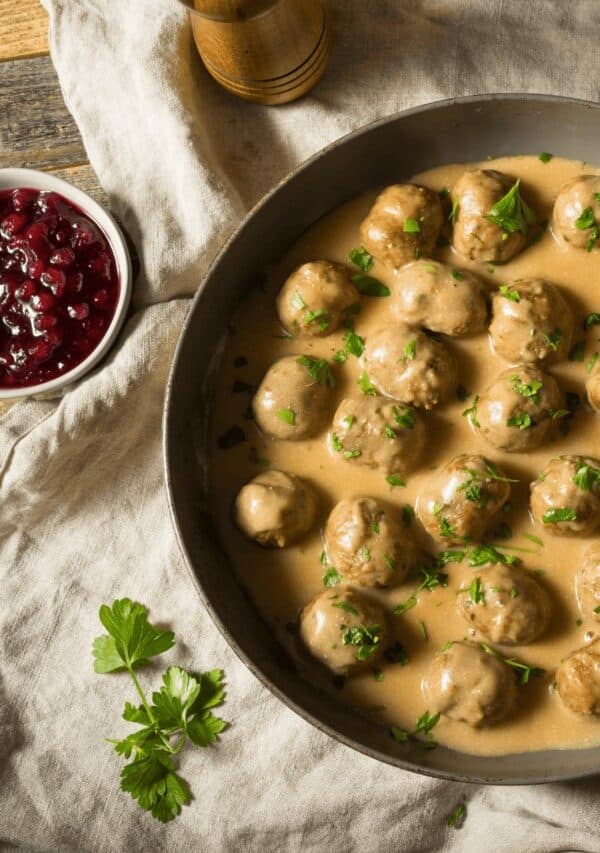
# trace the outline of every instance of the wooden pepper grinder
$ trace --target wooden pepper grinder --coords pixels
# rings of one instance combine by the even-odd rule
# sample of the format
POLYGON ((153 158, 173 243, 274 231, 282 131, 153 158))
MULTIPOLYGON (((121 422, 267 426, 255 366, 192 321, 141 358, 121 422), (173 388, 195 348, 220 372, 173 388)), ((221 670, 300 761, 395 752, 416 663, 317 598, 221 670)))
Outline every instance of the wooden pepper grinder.
POLYGON ((330 49, 330 34, 327 13, 321 0, 182 0, 189 9, 194 39, 199 53, 209 73, 227 90, 247 100, 268 105, 282 104, 301 97, 317 83, 326 68, 330 49))

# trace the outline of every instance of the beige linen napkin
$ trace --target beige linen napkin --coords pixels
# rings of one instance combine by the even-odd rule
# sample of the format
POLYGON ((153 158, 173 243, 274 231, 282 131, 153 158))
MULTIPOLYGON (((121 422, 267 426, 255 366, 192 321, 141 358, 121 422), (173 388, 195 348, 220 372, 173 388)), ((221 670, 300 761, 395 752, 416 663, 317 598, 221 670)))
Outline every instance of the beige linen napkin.
MULTIPOLYGON (((187 306, 217 248, 250 206, 291 168, 325 144, 359 125, 412 105, 449 96, 486 91, 538 91, 597 98, 600 16, 598 0, 565 3, 560 0, 386 0, 329 2, 334 14, 334 51, 326 78, 307 99, 280 109, 256 107, 231 98, 209 79, 194 55, 185 11, 173 0, 43 0, 51 16, 51 48, 66 101, 80 127, 89 157, 114 207, 134 237, 142 258, 142 273, 136 285, 134 313, 109 361, 60 401, 21 403, 0 420, 0 837, 3 847, 68 851, 318 851, 517 851, 600 850, 598 782, 518 788, 488 788, 435 781, 378 764, 315 731, 265 691, 235 658, 201 606, 177 549, 165 501, 160 443, 163 392, 171 355, 187 306), (99 604, 125 594, 149 604, 152 619, 172 626, 180 641, 165 659, 195 669, 226 668, 230 695, 223 715, 234 723, 217 748, 191 751, 182 758, 182 772, 191 783, 196 799, 173 824, 160 825, 117 788, 121 762, 102 738, 126 731, 119 717, 125 699, 133 699, 127 677, 94 675, 90 652, 99 604), (446 828, 446 817, 464 797, 468 816, 461 830, 446 828)), ((148 684, 159 675, 152 669, 142 675, 148 684)))

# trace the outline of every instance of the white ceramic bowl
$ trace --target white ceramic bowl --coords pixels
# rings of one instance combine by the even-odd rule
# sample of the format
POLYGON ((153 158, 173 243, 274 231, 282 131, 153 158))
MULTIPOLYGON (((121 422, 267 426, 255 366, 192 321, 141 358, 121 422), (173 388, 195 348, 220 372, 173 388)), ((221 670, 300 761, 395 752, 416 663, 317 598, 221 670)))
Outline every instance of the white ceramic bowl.
POLYGON ((16 168, 0 168, 0 190, 25 187, 43 191, 52 191, 60 194, 77 206, 97 225, 106 237, 115 258, 119 283, 119 295, 114 315, 104 336, 96 347, 83 361, 61 376, 36 385, 17 388, 0 388, 0 399, 23 398, 42 393, 57 392, 81 378, 100 362, 111 348, 123 324, 131 298, 132 280, 131 260, 124 236, 112 216, 99 204, 86 193, 67 182, 53 175, 32 169, 16 168))

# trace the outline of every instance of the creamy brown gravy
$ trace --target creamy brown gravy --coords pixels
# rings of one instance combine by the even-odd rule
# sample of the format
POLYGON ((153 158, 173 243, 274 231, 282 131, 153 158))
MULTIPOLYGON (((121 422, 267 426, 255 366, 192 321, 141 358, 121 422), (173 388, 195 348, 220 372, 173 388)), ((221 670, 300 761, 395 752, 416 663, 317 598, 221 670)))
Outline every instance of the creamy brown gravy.
MULTIPOLYGON (((318 488, 322 501, 321 526, 337 500, 354 495, 369 495, 397 505, 414 504, 430 470, 462 452, 483 453, 520 481, 512 495, 513 510, 505 516, 514 534, 508 545, 530 549, 533 553, 519 553, 525 567, 542 570, 554 602, 552 624, 540 640, 527 646, 504 648, 505 653, 547 670, 547 675, 520 689, 520 711, 501 724, 477 730, 443 717, 433 732, 438 741, 461 751, 492 755, 600 743, 600 721, 576 716, 566 710, 550 687, 559 659, 588 640, 595 625, 576 625, 580 615, 575 599, 573 579, 589 540, 552 537, 533 524, 528 513, 528 486, 552 456, 562 453, 582 453, 600 457, 599 417, 581 405, 568 434, 528 454, 510 454, 492 449, 471 431, 462 413, 469 403, 456 401, 425 414, 429 440, 420 467, 409 476, 406 488, 389 488, 383 474, 348 462, 330 452, 326 431, 311 441, 287 442, 265 439, 244 416, 250 395, 231 391, 236 379, 257 385, 272 362, 283 355, 305 352, 330 359, 342 345, 342 331, 323 338, 284 339, 274 308, 275 295, 288 274, 303 262, 323 258, 347 263, 349 250, 359 245, 358 227, 374 200, 375 190, 339 207, 310 228, 269 276, 265 290, 257 285, 239 310, 225 348, 216 391, 216 409, 210 432, 214 452, 209 484, 220 537, 241 580, 269 625, 289 648, 293 643, 285 627, 314 595, 322 591, 321 531, 317 528, 296 546, 270 551, 246 540, 231 522, 231 505, 240 487, 267 465, 304 476, 318 488), (249 439, 227 450, 216 449, 216 438, 238 423, 249 439), (543 539, 542 548, 522 536, 527 532, 543 539), (247 366, 234 367, 237 356, 246 356, 247 366)), ((331 690, 336 699, 370 714, 375 723, 412 729, 418 716, 426 710, 420 687, 424 669, 446 641, 467 636, 469 628, 456 609, 456 593, 465 577, 472 578, 476 572, 463 565, 449 565, 449 587, 421 593, 418 605, 398 618, 391 615, 392 606, 405 600, 417 585, 414 579, 388 590, 370 592, 389 608, 391 633, 406 647, 410 662, 405 666, 381 663, 384 681, 376 682, 371 671, 349 679, 342 691, 331 690), (423 638, 418 621, 426 624, 428 639, 423 638)), ((494 268, 457 257, 449 247, 436 252, 436 257, 479 272, 492 287, 509 280, 530 276, 545 277, 563 287, 574 311, 578 330, 587 312, 600 310, 600 253, 560 249, 548 230, 538 244, 528 248, 507 265, 494 268)), ((522 179, 526 193, 541 216, 549 219, 554 198, 562 184, 579 173, 600 173, 584 163, 554 158, 546 165, 533 156, 501 158, 480 164, 522 179)), ((473 394, 482 391, 508 364, 493 354, 486 334, 466 339, 446 339, 459 360, 461 384, 473 394)), ((343 366, 332 364, 337 384, 331 395, 331 417, 343 396, 358 396, 359 361, 352 357, 343 366)), ((386 298, 364 298, 355 328, 362 336, 391 321, 386 298)), ((584 399, 585 363, 565 362, 550 369, 565 390, 577 391, 584 399)), ((413 180, 437 190, 452 187, 466 165, 448 165, 417 175, 413 180)), ((393 272, 376 263, 370 273, 393 287, 393 272)), ((593 329, 587 334, 586 359, 599 347, 600 331, 593 329)))

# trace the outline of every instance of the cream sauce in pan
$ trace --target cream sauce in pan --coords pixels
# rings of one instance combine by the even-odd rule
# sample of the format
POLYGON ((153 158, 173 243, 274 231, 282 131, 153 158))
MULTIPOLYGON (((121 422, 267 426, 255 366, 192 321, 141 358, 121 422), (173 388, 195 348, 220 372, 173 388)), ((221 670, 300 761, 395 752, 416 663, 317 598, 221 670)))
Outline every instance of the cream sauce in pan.
MULTIPOLYGON (((552 689, 553 674, 560 659, 589 640, 596 626, 581 623, 572 581, 590 539, 554 537, 533 523, 528 512, 528 487, 552 456, 568 452, 600 457, 600 417, 583 404, 579 408, 568 433, 527 454, 507 453, 491 448, 472 431, 462 412, 471 404, 457 399, 426 413, 427 445, 419 468, 408 475, 406 488, 390 488, 383 473, 353 464, 331 452, 326 429, 312 440, 289 442, 268 439, 244 416, 252 395, 239 382, 256 387, 273 361, 284 355, 304 353, 330 359, 342 346, 343 330, 326 337, 290 339, 283 336, 274 308, 275 296, 290 271, 308 260, 327 259, 348 263, 348 252, 360 244, 358 230, 375 197, 375 190, 340 207, 313 225, 269 274, 266 283, 258 283, 238 312, 225 348, 217 384, 215 412, 211 426, 212 466, 209 477, 212 503, 220 537, 241 581, 280 640, 295 652, 297 641, 285 626, 296 620, 299 611, 323 586, 321 530, 332 507, 345 496, 364 495, 387 501, 400 509, 405 503, 413 506, 431 470, 461 452, 482 453, 519 481, 512 491, 512 510, 504 516, 514 535, 504 545, 528 550, 517 552, 526 567, 545 572, 540 578, 550 591, 554 604, 551 625, 538 641, 524 646, 498 648, 505 654, 546 670, 547 674, 520 688, 519 711, 497 725, 476 729, 443 717, 433 732, 437 741, 462 751, 489 755, 600 743, 600 720, 574 715, 566 709, 552 689), (231 507, 240 487, 267 466, 306 477, 318 490, 321 502, 319 525, 296 545, 283 549, 265 549, 245 539, 232 522, 231 507), (236 423, 243 429, 248 440, 220 450, 216 441, 236 423), (528 532, 543 540, 541 547, 523 536, 528 532)), ((393 606, 405 600, 417 586, 418 578, 385 590, 365 591, 386 605, 393 639, 401 641, 410 659, 407 665, 379 663, 384 680, 376 680, 371 669, 348 679, 342 690, 333 687, 328 676, 323 681, 336 699, 372 716, 373 723, 411 730, 426 707, 420 687, 424 670, 445 642, 469 636, 469 626, 456 611, 457 590, 476 573, 464 564, 449 564, 449 586, 420 594, 417 606, 400 616, 390 615, 393 606)), ((493 287, 516 278, 543 276, 561 286, 576 315, 576 341, 586 339, 585 361, 559 363, 548 368, 565 390, 577 392, 585 400, 586 361, 600 346, 600 326, 582 333, 582 321, 589 312, 600 310, 600 251, 562 250, 547 229, 541 240, 501 267, 469 262, 446 248, 435 251, 435 257, 478 272, 493 287)), ((586 164, 555 158, 545 165, 536 157, 501 158, 480 164, 522 179, 525 194, 542 218, 550 218, 553 201, 563 183, 580 173, 599 173, 586 164)), ((468 339, 444 339, 459 359, 459 381, 472 395, 482 391, 508 364, 492 352, 486 333, 468 339)), ((387 298, 361 297, 362 311, 355 321, 356 332, 364 337, 392 320, 387 298)), ((361 395, 357 382, 361 371, 357 359, 351 356, 344 365, 331 364, 337 383, 331 394, 331 418, 341 398, 361 395)), ((430 170, 412 179, 434 189, 451 188, 466 167, 452 164, 430 170)), ((369 272, 393 288, 393 272, 377 262, 369 272)))

